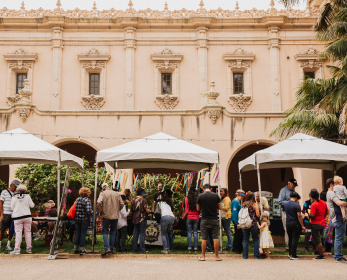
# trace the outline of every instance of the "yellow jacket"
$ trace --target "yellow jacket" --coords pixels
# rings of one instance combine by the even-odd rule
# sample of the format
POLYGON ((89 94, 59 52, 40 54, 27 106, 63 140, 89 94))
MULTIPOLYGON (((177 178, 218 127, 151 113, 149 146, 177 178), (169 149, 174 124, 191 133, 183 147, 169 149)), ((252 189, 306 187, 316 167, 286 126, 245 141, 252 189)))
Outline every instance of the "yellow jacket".
POLYGON ((229 197, 225 197, 222 201, 222 210, 226 212, 225 217, 227 219, 231 219, 231 209, 230 207, 231 201, 229 197))

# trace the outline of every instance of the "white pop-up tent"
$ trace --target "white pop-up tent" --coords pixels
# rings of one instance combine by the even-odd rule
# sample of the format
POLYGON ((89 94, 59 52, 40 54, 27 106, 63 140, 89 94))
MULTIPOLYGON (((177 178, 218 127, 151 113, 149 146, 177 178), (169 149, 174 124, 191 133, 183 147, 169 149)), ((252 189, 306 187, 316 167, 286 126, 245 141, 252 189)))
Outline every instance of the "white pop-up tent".
POLYGON ((22 129, 19 128, 5 132, 0 133, 0 165, 34 163, 49 164, 57 164, 58 168, 57 173, 57 184, 58 198, 57 202, 58 208, 60 201, 60 164, 81 168, 83 169, 83 160, 80 158, 68 153, 41 139, 29 133, 22 129))
MULTIPOLYGON (((153 135, 124 144, 97 152, 96 165, 95 191, 94 198, 94 208, 96 207, 97 185, 98 163, 102 162, 106 162, 116 169, 151 168, 186 169, 184 170, 197 171, 207 167, 210 169, 212 165, 217 164, 218 170, 219 157, 218 152, 210 150, 171 136, 164 133, 158 133, 153 135)), ((91 249, 94 250, 94 242, 91 249)), ((93 225, 95 228, 95 218, 93 225)), ((220 191, 220 185, 217 190, 220 191)))
POLYGON ((299 133, 284 141, 263 150, 258 151, 249 157, 239 163, 239 167, 241 187, 242 187, 241 172, 253 170, 257 170, 259 190, 261 196, 260 169, 264 169, 290 167, 305 168, 329 170, 334 172, 347 164, 347 146, 299 133))

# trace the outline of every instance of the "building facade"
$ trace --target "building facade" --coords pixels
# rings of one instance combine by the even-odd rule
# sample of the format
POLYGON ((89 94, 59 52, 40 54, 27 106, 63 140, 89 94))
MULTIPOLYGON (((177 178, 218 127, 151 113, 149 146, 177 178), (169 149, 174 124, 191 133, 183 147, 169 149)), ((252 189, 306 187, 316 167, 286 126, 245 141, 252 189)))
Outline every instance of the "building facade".
MULTIPOLYGON (((58 0, 55 10, 26 10, 24 5, 18 10, 0 9, 0 132, 20 127, 57 146, 61 147, 78 156, 85 156, 92 164, 97 151, 160 132, 164 132, 220 153, 220 177, 222 186, 227 186, 232 193, 239 188, 237 163, 255 151, 275 144, 278 140, 268 137, 284 116, 284 111, 293 105, 300 80, 307 76, 320 79, 328 75, 324 61, 317 59, 324 45, 316 40, 311 28, 316 21, 323 1, 310 1, 305 10, 276 10, 271 0, 268 10, 251 10, 241 11, 237 5, 234 10, 206 10, 202 0, 198 9, 173 11, 166 5, 162 11, 146 10, 136 10, 130 0, 128 10, 120 11, 115 9, 99 11, 94 3, 92 10, 64 10, 58 0)), ((262 171, 263 190, 273 192, 275 197, 291 176, 297 177, 300 186, 297 190, 306 197, 314 182, 322 190, 323 174, 319 170, 278 169, 262 171)), ((251 171, 244 176, 244 189, 257 190, 256 174, 251 171)), ((6 179, 6 167, 2 167, 2 177, 6 179)), ((14 167, 9 167, 11 175, 14 167)))

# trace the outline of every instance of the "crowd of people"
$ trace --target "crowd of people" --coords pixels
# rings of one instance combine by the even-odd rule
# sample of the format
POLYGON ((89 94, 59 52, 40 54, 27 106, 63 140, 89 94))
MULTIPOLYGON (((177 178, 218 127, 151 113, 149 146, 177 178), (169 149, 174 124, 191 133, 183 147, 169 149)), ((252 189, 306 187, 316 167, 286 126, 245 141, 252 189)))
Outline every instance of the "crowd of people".
MULTIPOLYGON (((242 255, 244 259, 248 259, 248 250, 251 236, 254 247, 254 258, 259 259, 262 254, 264 258, 270 258, 270 250, 274 245, 270 230, 269 206, 266 198, 260 197, 259 193, 245 192, 240 189, 236 191, 235 198, 231 201, 226 188, 221 188, 219 195, 213 192, 210 184, 204 184, 202 194, 195 187, 191 187, 182 202, 183 213, 180 219, 185 220, 187 235, 187 252, 198 252, 198 236, 199 224, 202 239, 201 246, 202 255, 199 260, 204 261, 206 252, 215 252, 215 260, 220 261, 219 253, 219 240, 220 228, 218 214, 221 218, 222 225, 228 240, 225 249, 242 255), (231 223, 234 229, 234 238, 231 231, 231 223)), ((297 249, 300 235, 304 235, 305 245, 305 251, 309 253, 311 240, 316 260, 322 260, 331 253, 333 241, 333 232, 335 233, 334 248, 336 262, 347 262, 342 253, 342 248, 346 235, 346 219, 345 211, 347 204, 347 192, 341 177, 336 176, 326 181, 328 191, 319 192, 313 188, 309 195, 310 199, 304 202, 302 209, 299 202, 302 197, 294 190, 298 185, 296 179, 291 179, 285 187, 279 192, 279 203, 282 208, 282 220, 285 233, 285 241, 290 260, 298 260, 297 249), (325 252, 322 251, 325 244, 325 252)), ((132 198, 130 189, 126 189, 121 193, 112 189, 108 184, 104 183, 96 205, 98 215, 102 218, 102 231, 104 247, 102 257, 117 252, 127 253, 126 246, 128 231, 128 216, 130 215, 134 227, 132 241, 131 252, 146 253, 145 241, 148 218, 151 212, 160 226, 161 239, 163 246, 162 254, 167 254, 173 250, 174 236, 174 227, 178 220, 174 213, 174 203, 172 190, 164 189, 162 182, 157 185, 158 189, 153 198, 153 205, 151 210, 147 200, 148 193, 142 188, 137 189, 136 196, 132 198)), ((0 249, 5 230, 9 229, 8 240, 6 249, 15 255, 20 254, 20 249, 23 232, 26 243, 26 253, 32 253, 31 233, 35 235, 35 240, 41 240, 39 229, 43 224, 32 221, 30 208, 35 206, 25 186, 15 179, 8 189, 2 191, 0 199, 0 249), (15 246, 13 251, 10 243, 15 232, 15 246)), ((89 188, 83 187, 79 191, 79 195, 74 204, 73 230, 70 234, 70 242, 74 232, 74 253, 82 255, 86 254, 85 243, 87 232, 93 212, 90 198, 91 192, 89 188)), ((48 232, 53 232, 54 223, 47 223, 48 232)))

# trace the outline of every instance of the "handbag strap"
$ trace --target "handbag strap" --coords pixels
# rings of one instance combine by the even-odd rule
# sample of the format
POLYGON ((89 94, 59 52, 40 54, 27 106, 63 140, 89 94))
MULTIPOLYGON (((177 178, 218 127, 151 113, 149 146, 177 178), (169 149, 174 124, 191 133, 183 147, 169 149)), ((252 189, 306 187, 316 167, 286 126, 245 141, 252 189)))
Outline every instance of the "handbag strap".
POLYGON ((7 189, 6 189, 10 195, 12 199, 13 196, 9 190, 7 189))

